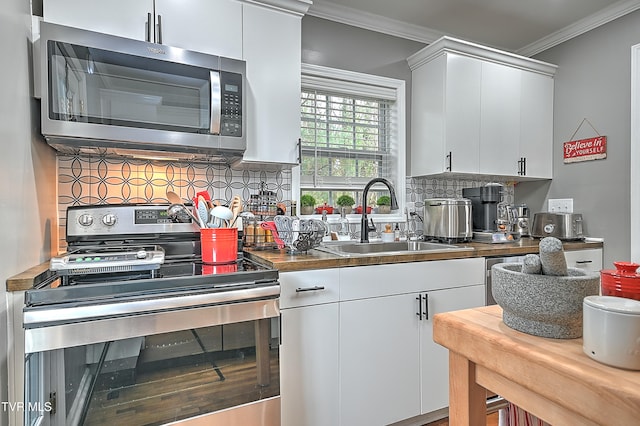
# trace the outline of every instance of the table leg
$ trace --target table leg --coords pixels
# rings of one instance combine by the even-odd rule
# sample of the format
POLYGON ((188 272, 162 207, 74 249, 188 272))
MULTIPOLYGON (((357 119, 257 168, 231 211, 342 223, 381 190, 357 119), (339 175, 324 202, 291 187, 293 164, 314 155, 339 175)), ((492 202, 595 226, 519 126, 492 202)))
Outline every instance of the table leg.
POLYGON ((475 381, 475 364, 463 356, 449 350, 449 424, 453 426, 470 425, 486 425, 486 389, 479 385, 475 381))
POLYGON ((260 319, 255 321, 256 360, 257 366, 257 381, 259 386, 268 386, 270 383, 270 353, 269 349, 270 329, 270 323, 269 319, 260 319))

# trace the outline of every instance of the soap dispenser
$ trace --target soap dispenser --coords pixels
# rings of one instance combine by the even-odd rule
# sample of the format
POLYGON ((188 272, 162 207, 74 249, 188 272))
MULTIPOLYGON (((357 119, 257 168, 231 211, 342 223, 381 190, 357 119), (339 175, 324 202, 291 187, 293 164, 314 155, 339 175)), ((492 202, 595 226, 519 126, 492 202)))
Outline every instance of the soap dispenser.
POLYGON ((340 212, 340 218, 338 222, 338 240, 350 240, 349 231, 349 223, 346 217, 346 211, 345 207, 341 207, 340 212))

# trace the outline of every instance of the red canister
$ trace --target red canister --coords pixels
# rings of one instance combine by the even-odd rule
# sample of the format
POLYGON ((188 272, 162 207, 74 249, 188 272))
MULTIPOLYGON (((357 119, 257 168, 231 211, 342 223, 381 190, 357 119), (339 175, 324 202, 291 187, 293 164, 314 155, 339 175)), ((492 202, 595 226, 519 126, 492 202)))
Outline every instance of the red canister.
POLYGON ((617 270, 601 270, 601 291, 603 296, 614 296, 638 300, 640 300, 640 275, 636 271, 640 264, 629 262, 613 262, 617 270))

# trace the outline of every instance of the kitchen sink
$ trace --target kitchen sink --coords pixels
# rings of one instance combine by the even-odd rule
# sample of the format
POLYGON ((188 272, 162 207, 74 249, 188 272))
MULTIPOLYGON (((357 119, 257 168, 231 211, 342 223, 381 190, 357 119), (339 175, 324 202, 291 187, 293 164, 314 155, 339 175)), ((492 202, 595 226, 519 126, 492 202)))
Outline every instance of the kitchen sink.
POLYGON ((314 249, 344 257, 355 256, 388 255, 407 254, 414 254, 418 252, 443 252, 457 250, 473 250, 473 248, 442 243, 415 241, 383 242, 372 242, 364 243, 349 241, 344 241, 340 242, 325 242, 314 249))

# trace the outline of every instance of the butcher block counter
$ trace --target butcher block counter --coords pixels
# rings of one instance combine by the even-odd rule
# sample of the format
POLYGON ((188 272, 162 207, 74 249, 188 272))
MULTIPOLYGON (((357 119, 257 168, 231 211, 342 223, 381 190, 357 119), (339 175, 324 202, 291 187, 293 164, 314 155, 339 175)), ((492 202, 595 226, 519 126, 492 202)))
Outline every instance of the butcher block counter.
MULTIPOLYGON (((514 243, 498 244, 474 243, 459 244, 461 251, 451 250, 444 252, 415 252, 399 255, 381 255, 358 257, 343 257, 311 249, 307 253, 291 254, 284 250, 269 249, 265 250, 244 249, 245 256, 269 267, 275 268, 283 272, 342 267, 349 266, 356 266, 436 260, 443 260, 460 258, 519 255, 538 252, 539 240, 527 238, 523 238, 514 243)), ((6 283, 7 291, 23 291, 32 288, 35 284, 50 275, 48 268, 50 262, 45 262, 8 279, 6 283)), ((603 248, 602 241, 578 241, 564 243, 565 251, 603 248)))
POLYGON ((638 425, 640 421, 640 372, 615 368, 596 362, 582 352, 582 338, 565 340, 538 337, 519 332, 508 327, 503 323, 501 307, 493 306, 436 314, 434 318, 433 340, 449 350, 450 409, 449 414, 450 425, 480 425, 486 423, 486 389, 496 393, 554 426, 573 425, 638 425))
MULTIPOLYGON (((450 250, 443 252, 410 252, 399 255, 376 255, 343 257, 311 249, 307 253, 291 254, 284 250, 261 250, 245 249, 245 255, 258 262, 277 269, 282 272, 342 267, 425 261, 475 257, 510 256, 524 255, 538 252, 539 239, 523 238, 516 242, 500 244, 473 243, 458 244, 461 250, 450 250)), ((603 243, 599 241, 576 241, 574 242, 566 242, 562 245, 565 251, 603 248, 603 243)))

